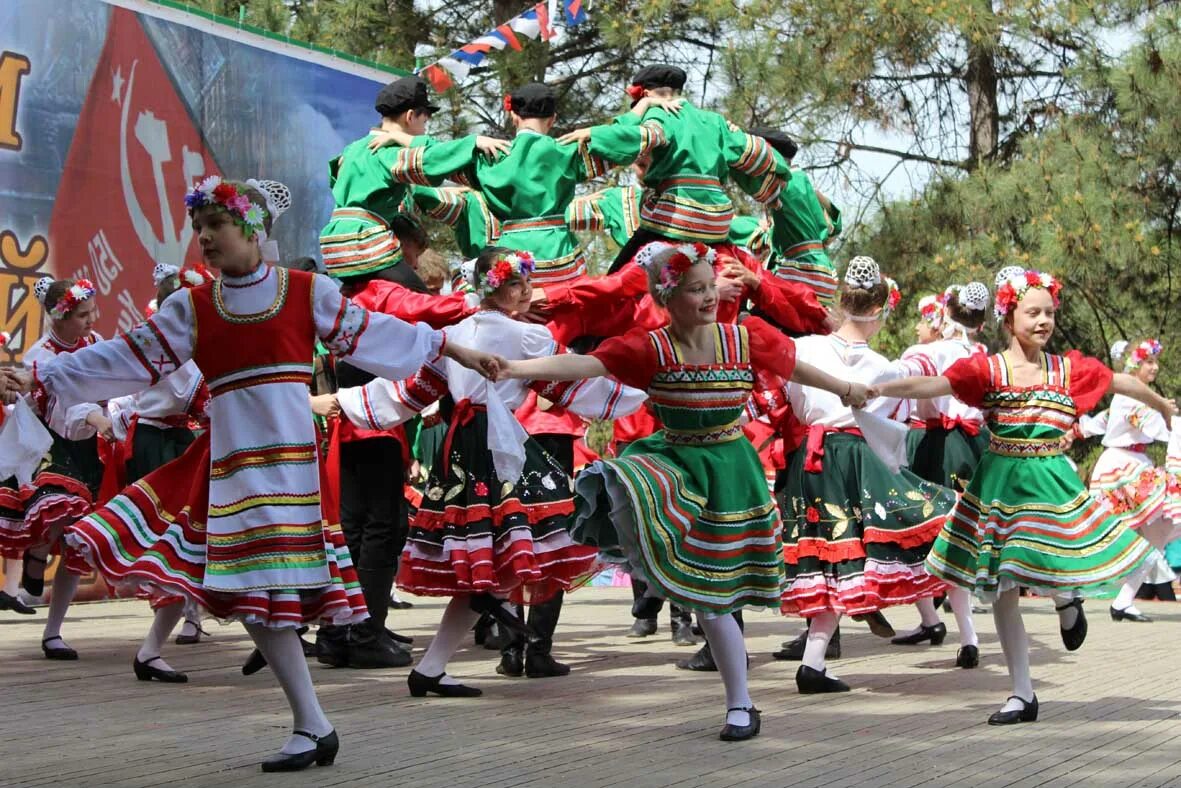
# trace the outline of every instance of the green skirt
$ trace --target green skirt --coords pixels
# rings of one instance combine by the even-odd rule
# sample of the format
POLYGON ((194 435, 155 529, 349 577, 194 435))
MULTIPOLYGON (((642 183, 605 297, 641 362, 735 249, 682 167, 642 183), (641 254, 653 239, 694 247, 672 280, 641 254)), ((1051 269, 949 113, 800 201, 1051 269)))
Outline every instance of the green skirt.
POLYGON ((959 492, 966 489, 975 469, 988 446, 988 437, 986 429, 974 436, 958 426, 952 429, 911 429, 907 436, 907 451, 910 470, 919 477, 959 492))
POLYGON ((575 480, 576 510, 570 533, 577 542, 597 547, 603 560, 618 564, 649 584, 650 591, 688 609, 723 615, 747 607, 779 607, 783 579, 779 514, 768 490, 761 465, 750 442, 742 438, 720 443, 698 444, 669 443, 663 431, 630 444, 619 458, 600 460, 585 468, 575 480))
POLYGON ((1015 587, 1028 587, 1046 595, 1093 592, 1119 583, 1148 556, 1152 545, 1124 526, 1086 490, 1063 454, 1044 457, 1012 457, 989 452, 984 455, 965 493, 961 497, 925 561, 929 571, 947 581, 969 589, 990 600, 999 593, 1015 587))

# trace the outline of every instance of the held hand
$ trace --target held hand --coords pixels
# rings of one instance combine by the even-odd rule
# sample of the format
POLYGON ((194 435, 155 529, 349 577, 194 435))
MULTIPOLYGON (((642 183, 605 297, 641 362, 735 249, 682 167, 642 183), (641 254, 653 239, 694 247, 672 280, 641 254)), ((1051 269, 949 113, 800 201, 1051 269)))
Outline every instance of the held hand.
POLYGON ((309 396, 309 398, 312 410, 315 415, 328 419, 336 418, 340 415, 341 409, 339 403, 335 394, 325 394, 316 396, 309 396))
POLYGON ((108 440, 114 440, 114 435, 112 423, 110 419, 100 411, 91 411, 85 419, 86 423, 95 428, 97 433, 108 440))
POLYGON ((581 144, 590 140, 591 136, 591 128, 587 127, 574 130, 563 135, 557 139, 559 144, 581 144))
POLYGON ((1158 410, 1164 418, 1167 424, 1171 424, 1172 418, 1177 415, 1178 409, 1174 399, 1164 399, 1161 406, 1158 410))
POLYGON ((639 102, 638 106, 646 103, 644 110, 637 114, 641 114, 648 109, 654 107, 658 107, 663 109, 673 115, 678 115, 686 99, 680 97, 672 98, 668 98, 652 96, 647 96, 639 102))
POLYGON ((15 393, 27 393, 33 389, 33 376, 31 371, 13 367, 3 368, 2 372, 7 383, 6 388, 15 393))
POLYGON ((730 278, 723 272, 718 275, 716 281, 717 295, 720 300, 729 302, 737 299, 743 290, 743 283, 739 280, 730 278))
POLYGON ((371 131, 373 137, 368 144, 369 151, 376 151, 384 147, 400 146, 404 147, 408 147, 412 144, 413 136, 399 130, 393 130, 375 129, 371 131))
POLYGON ((475 144, 478 150, 488 157, 494 159, 501 155, 506 154, 510 151, 511 143, 507 140, 492 137, 483 135, 478 135, 475 140, 475 144))
POLYGON ((732 259, 723 266, 722 273, 727 278, 739 281, 744 286, 749 289, 754 290, 758 289, 760 282, 758 274, 751 270, 735 259, 732 259))
POLYGON ((871 397, 869 388, 865 384, 857 383, 851 383, 847 393, 841 399, 842 404, 854 408, 858 409, 862 408, 871 397))
POLYGON ((500 359, 500 363, 494 375, 489 377, 496 382, 508 379, 512 379, 518 377, 516 366, 517 362, 512 360, 500 359))

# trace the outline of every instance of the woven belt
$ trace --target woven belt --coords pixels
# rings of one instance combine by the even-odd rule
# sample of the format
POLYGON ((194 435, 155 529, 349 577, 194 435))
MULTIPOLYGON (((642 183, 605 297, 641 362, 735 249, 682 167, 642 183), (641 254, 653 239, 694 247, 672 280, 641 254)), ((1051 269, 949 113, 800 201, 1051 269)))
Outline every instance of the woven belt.
POLYGON ((801 254, 818 251, 823 251, 825 247, 823 243, 819 241, 805 241, 791 246, 782 253, 782 257, 789 258, 801 254))
POLYGON ((673 176, 662 181, 657 188, 657 192, 663 192, 672 188, 685 187, 707 188, 711 189, 722 190, 721 181, 715 177, 704 175, 697 175, 693 176, 673 176))
POLYGON ((989 451, 1002 456, 1025 457, 1045 457, 1059 455, 1063 453, 1061 438, 1047 439, 1024 439, 1002 438, 992 435, 989 444, 989 451))
POLYGON ((742 426, 739 422, 724 427, 703 433, 691 432, 679 432, 665 427, 665 439, 669 444, 686 445, 714 444, 731 441, 743 436, 742 426))
POLYGON ((381 216, 365 209, 344 207, 346 208, 337 208, 332 211, 330 219, 353 219, 370 221, 388 228, 390 223, 381 216))
POLYGON ((510 220, 504 220, 501 225, 501 234, 509 233, 544 229, 563 228, 567 226, 564 216, 545 216, 530 219, 510 220))

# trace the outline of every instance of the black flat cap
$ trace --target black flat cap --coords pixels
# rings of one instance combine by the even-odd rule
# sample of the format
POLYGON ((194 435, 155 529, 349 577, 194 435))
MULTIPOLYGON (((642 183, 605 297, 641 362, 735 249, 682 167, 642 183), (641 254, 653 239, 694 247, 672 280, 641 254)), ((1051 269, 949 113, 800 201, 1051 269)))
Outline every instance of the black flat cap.
POLYGON ((632 84, 648 89, 661 88, 671 88, 678 91, 682 90, 687 79, 687 75, 685 71, 677 67, 668 65, 654 65, 642 68, 632 79, 632 84))
POLYGON ((375 101, 375 110, 383 116, 394 116, 409 110, 420 110, 433 113, 439 111, 439 106, 430 103, 426 81, 416 76, 407 76, 392 82, 381 89, 375 101))
POLYGON ((749 134, 763 138, 788 161, 792 160, 799 150, 799 145, 785 133, 779 130, 766 127, 756 127, 748 130, 749 134))
POLYGON ((523 118, 547 118, 556 115, 557 109, 557 97, 555 91, 547 85, 539 83, 530 83, 513 90, 509 95, 505 107, 523 118))

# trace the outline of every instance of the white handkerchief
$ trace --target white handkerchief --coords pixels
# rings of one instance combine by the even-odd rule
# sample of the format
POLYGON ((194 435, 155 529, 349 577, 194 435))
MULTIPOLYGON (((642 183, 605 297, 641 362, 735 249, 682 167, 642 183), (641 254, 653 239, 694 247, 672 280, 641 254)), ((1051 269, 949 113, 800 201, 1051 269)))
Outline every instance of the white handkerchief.
POLYGON ((29 484, 45 456, 53 445, 53 437, 33 412, 24 398, 19 398, 0 429, 0 480, 15 476, 20 484, 29 484))
POLYGON ((906 425, 894 420, 881 417, 863 409, 852 409, 854 420, 874 454, 885 463, 892 473, 897 473, 900 468, 908 464, 906 444, 906 437, 909 429, 906 425))

